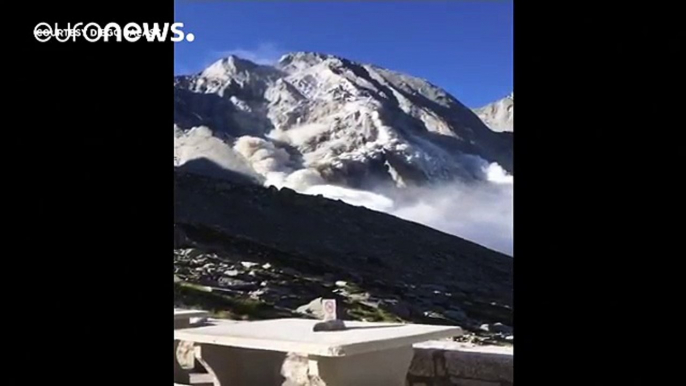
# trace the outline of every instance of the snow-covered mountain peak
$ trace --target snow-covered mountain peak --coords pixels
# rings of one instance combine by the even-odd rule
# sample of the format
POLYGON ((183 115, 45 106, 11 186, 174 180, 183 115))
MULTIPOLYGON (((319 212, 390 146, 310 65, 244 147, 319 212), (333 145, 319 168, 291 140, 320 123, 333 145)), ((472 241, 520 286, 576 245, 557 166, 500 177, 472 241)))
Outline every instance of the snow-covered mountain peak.
POLYGON ((228 74, 235 74, 241 72, 246 72, 254 70, 258 65, 248 60, 240 58, 234 55, 231 55, 217 61, 204 70, 201 74, 201 76, 210 77, 218 77, 225 76, 228 74))
POLYGON ((341 64, 343 59, 333 55, 315 52, 309 52, 304 51, 300 52, 296 52, 283 55, 277 63, 276 67, 285 72, 292 72, 315 66, 324 63, 330 64, 334 63, 341 64))
POLYGON ((282 76, 281 72, 270 66, 259 65, 251 61, 234 55, 230 55, 215 62, 202 71, 195 75, 187 76, 180 76, 175 78, 175 86, 197 93, 214 94, 224 96, 227 92, 231 95, 236 94, 235 90, 241 89, 254 97, 259 97, 277 79, 282 76))
POLYGON ((492 130, 498 132, 513 132, 513 115, 514 111, 513 92, 504 98, 480 108, 474 110, 481 120, 492 130))

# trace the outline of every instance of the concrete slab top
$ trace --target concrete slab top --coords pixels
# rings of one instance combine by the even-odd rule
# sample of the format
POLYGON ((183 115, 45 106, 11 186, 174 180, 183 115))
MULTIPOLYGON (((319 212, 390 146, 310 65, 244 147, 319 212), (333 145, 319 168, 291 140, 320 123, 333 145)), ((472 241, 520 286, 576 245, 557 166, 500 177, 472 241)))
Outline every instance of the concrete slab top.
POLYGON ((205 311, 198 310, 182 309, 174 309, 174 319, 176 320, 180 319, 199 318, 207 317, 209 312, 205 311))
POLYGON ((194 342, 236 347, 331 357, 338 357, 386 350, 408 346, 425 341, 463 335, 461 327, 412 324, 380 323, 345 321, 348 330, 313 332, 312 329, 317 320, 299 319, 276 319, 271 320, 219 325, 175 330, 175 339, 194 342))

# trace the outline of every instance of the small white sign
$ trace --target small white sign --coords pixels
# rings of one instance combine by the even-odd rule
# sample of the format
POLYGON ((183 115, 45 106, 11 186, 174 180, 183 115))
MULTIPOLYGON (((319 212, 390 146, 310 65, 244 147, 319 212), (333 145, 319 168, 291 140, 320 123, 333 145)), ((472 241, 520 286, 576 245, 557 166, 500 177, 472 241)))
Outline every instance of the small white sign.
POLYGON ((324 321, 336 320, 337 319, 336 312, 336 303, 335 299, 322 299, 324 314, 324 321))

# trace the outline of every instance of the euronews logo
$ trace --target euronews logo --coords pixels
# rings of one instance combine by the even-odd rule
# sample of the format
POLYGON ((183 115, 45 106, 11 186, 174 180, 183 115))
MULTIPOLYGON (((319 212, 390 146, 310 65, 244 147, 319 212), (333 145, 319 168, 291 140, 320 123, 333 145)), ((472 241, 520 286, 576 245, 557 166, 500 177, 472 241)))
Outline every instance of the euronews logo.
POLYGON ((59 42, 75 41, 80 38, 90 42, 97 42, 101 41, 134 42, 144 39, 148 42, 163 42, 169 40, 176 42, 186 41, 191 42, 195 39, 194 34, 183 32, 184 23, 128 23, 122 27, 117 23, 111 23, 101 26, 97 23, 77 23, 73 25, 69 23, 62 27, 56 23, 52 25, 41 21, 34 29, 34 37, 40 42, 47 42, 54 38, 59 42))

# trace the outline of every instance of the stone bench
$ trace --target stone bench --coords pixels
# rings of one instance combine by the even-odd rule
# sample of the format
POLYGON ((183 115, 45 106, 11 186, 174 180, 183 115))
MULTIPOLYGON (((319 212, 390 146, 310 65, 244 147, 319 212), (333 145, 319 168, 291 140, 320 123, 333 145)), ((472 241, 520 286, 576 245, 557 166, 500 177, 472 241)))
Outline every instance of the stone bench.
POLYGON ((312 328, 317 321, 304 319, 277 319, 257 322, 219 324, 210 326, 175 330, 175 340, 193 342, 196 358, 214 378, 216 386, 353 386, 405 386, 408 369, 414 356, 413 343, 462 335, 460 327, 388 323, 346 322, 347 329, 343 331, 314 332, 312 328))

